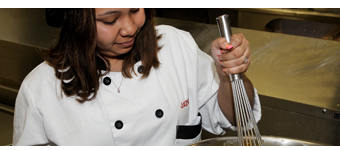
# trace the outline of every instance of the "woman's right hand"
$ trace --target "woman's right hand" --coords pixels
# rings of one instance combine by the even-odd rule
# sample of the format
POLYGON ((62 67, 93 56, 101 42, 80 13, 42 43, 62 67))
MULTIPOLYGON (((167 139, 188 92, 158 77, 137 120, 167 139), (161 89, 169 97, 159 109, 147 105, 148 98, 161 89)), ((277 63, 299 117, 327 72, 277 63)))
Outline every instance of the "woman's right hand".
POLYGON ((217 71, 219 74, 223 74, 223 76, 230 74, 235 74, 242 73, 246 72, 250 64, 250 54, 249 43, 241 33, 239 34, 234 34, 231 39, 231 43, 228 43, 226 39, 222 37, 220 38, 215 39, 212 43, 211 48, 212 56, 214 60, 216 67, 217 71))

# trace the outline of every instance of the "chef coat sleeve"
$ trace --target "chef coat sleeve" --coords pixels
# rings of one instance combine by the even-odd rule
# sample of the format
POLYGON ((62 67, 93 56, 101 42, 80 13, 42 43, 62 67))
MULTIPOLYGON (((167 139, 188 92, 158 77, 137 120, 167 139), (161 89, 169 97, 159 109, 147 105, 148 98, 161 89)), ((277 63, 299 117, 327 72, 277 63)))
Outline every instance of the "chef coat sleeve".
MULTIPOLYGON (((197 45, 197 54, 198 84, 198 95, 199 107, 200 105, 199 111, 202 116, 202 125, 204 129, 214 134, 220 135, 225 133, 223 128, 231 130, 236 131, 236 127, 232 125, 224 115, 221 110, 218 103, 217 94, 219 86, 219 78, 215 66, 213 59, 208 55, 202 51, 201 51, 197 45)), ((261 116, 261 110, 260 101, 256 89, 254 88, 255 95, 254 100, 254 107, 253 112, 257 123, 260 120, 261 116)))
POLYGON ((13 141, 12 145, 14 146, 19 145, 47 145, 48 143, 48 139, 46 138, 44 129, 43 124, 43 120, 41 115, 37 109, 36 104, 38 103, 35 103, 28 87, 25 81, 26 80, 24 80, 19 90, 16 100, 14 116, 14 126, 13 141))

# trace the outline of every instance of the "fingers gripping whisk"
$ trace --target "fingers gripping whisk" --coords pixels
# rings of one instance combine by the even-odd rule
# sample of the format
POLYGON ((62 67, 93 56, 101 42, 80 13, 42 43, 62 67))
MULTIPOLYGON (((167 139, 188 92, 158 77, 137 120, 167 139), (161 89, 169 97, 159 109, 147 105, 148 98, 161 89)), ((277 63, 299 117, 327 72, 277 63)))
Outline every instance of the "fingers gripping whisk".
MULTIPOLYGON (((244 85, 241 74, 230 74, 229 77, 230 77, 233 94, 234 101, 235 113, 237 128, 238 140, 238 144, 241 146, 261 146, 263 142, 258 129, 252 109, 250 105, 249 101, 244 85)), ((225 37, 228 42, 230 43, 231 39, 231 34, 232 36, 230 25, 229 27, 229 22, 228 15, 225 14, 216 18, 217 23, 220 33, 220 37, 225 37)))

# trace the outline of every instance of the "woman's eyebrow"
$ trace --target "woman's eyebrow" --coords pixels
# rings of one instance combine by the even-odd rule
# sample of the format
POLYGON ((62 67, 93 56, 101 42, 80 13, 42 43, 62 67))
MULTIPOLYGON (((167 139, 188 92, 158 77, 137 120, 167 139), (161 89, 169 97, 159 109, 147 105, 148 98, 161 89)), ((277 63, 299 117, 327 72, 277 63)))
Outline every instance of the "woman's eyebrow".
POLYGON ((98 14, 98 16, 103 16, 116 13, 120 13, 120 11, 108 11, 103 14, 98 14))

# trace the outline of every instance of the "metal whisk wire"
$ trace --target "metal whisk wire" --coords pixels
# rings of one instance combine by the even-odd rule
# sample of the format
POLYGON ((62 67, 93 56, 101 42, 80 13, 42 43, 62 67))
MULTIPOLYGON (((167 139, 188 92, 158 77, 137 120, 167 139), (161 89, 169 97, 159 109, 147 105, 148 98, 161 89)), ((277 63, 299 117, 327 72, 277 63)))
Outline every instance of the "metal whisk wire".
MULTIPOLYGON (((261 146, 263 141, 260 135, 251 106, 250 105, 249 101, 244 85, 241 74, 230 74, 229 77, 230 77, 233 94, 235 111, 236 122, 237 124, 238 144, 241 146, 261 146)), ((228 42, 230 43, 231 39, 231 34, 232 36, 230 25, 229 27, 229 22, 228 15, 225 14, 216 18, 221 37, 225 37, 228 42)))
POLYGON ((246 91, 244 90, 245 88, 243 82, 243 80, 237 80, 232 82, 232 88, 236 90, 233 90, 235 107, 236 114, 237 120, 238 131, 239 145, 254 146, 260 145, 262 144, 262 140, 258 129, 256 123, 255 118, 250 105, 249 102, 246 91))

